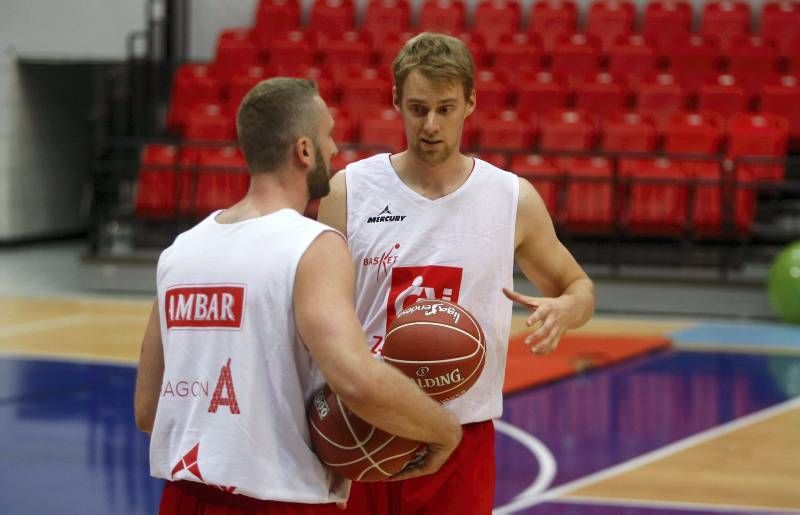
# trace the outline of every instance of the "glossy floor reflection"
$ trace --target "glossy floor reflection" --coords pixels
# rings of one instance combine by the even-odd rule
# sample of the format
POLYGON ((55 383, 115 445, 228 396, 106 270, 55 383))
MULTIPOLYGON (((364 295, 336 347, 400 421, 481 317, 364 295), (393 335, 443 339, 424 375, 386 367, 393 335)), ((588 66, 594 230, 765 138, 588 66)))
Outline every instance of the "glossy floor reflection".
MULTIPOLYGON (((503 420, 535 437, 551 454, 555 464, 550 490, 701 432, 800 395, 800 356, 729 354, 669 351, 507 397, 503 420)), ((149 477, 147 454, 148 438, 136 430, 131 412, 135 372, 132 367, 2 358, 0 367, 0 512, 12 514, 151 514, 156 512, 161 485, 149 477)), ((507 505, 540 476, 540 462, 525 444, 500 432, 497 441, 498 482, 496 507, 507 505)), ((624 505, 592 506, 589 499, 575 505, 567 498, 520 508, 517 513, 556 514, 694 513, 689 506, 681 511, 624 505)), ((710 511, 706 508, 702 513, 740 513, 744 511, 710 511)))

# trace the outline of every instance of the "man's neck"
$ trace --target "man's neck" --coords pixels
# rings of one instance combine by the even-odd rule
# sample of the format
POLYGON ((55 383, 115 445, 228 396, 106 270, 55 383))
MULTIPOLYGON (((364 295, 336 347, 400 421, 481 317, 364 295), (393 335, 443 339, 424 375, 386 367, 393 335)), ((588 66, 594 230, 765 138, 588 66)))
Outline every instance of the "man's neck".
POLYGON ((411 152, 407 150, 392 157, 391 162, 400 179, 410 188, 421 195, 432 200, 443 197, 457 190, 467 179, 471 174, 474 161, 457 151, 445 161, 437 165, 431 165, 420 159, 411 152))

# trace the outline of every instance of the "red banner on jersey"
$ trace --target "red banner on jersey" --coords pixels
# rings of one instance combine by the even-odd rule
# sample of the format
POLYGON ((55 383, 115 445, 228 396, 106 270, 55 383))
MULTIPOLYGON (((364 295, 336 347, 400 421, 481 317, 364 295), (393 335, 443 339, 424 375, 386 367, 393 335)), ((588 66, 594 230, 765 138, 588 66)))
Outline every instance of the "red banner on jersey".
POLYGON ((174 287, 167 290, 165 298, 164 312, 167 328, 241 328, 245 293, 245 286, 229 285, 195 285, 174 287))
POLYGON ((457 303, 461 284, 463 269, 455 267, 431 265, 416 267, 399 267, 395 266, 392 270, 391 285, 388 298, 386 324, 387 329, 399 312, 408 307, 419 299, 434 299, 445 300, 457 303))

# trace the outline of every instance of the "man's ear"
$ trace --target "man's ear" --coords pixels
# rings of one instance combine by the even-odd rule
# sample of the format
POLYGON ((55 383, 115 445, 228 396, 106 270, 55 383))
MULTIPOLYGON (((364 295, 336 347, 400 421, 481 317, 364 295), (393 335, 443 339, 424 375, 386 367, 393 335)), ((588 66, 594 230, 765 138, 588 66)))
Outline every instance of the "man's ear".
POLYGON ((398 97, 397 89, 395 85, 392 88, 392 101, 394 108, 398 111, 400 111, 400 100, 398 97))
POLYGON ((466 103, 466 113, 465 117, 470 116, 474 111, 476 107, 476 91, 474 87, 466 103))
POLYGON ((303 136, 296 141, 295 148, 295 157, 302 166, 310 167, 312 164, 314 152, 313 148, 313 144, 310 138, 303 136))

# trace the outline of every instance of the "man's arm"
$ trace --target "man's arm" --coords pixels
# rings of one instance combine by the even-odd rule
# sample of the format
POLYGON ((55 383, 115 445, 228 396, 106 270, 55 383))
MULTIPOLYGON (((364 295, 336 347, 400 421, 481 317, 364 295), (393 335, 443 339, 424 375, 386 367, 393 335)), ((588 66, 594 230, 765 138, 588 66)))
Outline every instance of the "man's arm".
POLYGON ((136 381, 134 404, 136 425, 141 431, 149 433, 152 431, 164 369, 163 353, 157 300, 155 299, 151 312, 142 343, 136 381))
POLYGON ((309 248, 299 263, 294 290, 294 309, 298 331, 330 387, 356 415, 381 429, 401 437, 428 443, 430 450, 425 463, 416 473, 428 473, 436 471, 460 442, 461 429, 457 418, 423 393, 419 387, 393 367, 377 360, 369 352, 365 342, 366 338, 356 316, 353 305, 354 291, 354 268, 344 240, 338 234, 329 231, 321 234, 309 248))
POLYGON ((320 204, 318 212, 318 221, 336 229, 346 236, 347 234, 347 198, 345 172, 341 169, 330 181, 330 192, 327 196, 322 198, 320 204))
POLYGON ((593 283, 571 254, 557 238, 552 221, 540 196, 527 180, 519 178, 520 190, 516 222, 515 247, 515 259, 524 274, 545 297, 531 297, 504 290, 508 298, 529 308, 533 313, 527 321, 528 326, 542 323, 525 341, 537 353, 547 354, 553 351, 566 330, 579 327, 587 322, 594 313, 595 300, 593 283))

